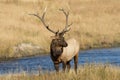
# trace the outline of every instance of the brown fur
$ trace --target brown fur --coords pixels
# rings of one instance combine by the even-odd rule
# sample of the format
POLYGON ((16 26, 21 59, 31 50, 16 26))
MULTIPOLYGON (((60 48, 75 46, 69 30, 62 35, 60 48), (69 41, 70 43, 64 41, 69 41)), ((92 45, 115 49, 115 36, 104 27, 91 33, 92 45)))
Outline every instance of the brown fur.
POLYGON ((51 43, 51 47, 49 48, 51 48, 51 52, 50 52, 52 60, 53 60, 54 66, 57 72, 59 72, 59 63, 62 63, 63 65, 63 70, 65 71, 67 67, 67 71, 69 71, 71 66, 70 63, 70 62, 74 57, 74 65, 75 71, 77 74, 77 69, 78 59, 79 45, 75 39, 71 39, 66 42, 64 39, 64 37, 59 37, 59 39, 57 38, 58 39, 53 39, 51 43), (71 50, 68 49, 72 48, 71 49, 71 50))

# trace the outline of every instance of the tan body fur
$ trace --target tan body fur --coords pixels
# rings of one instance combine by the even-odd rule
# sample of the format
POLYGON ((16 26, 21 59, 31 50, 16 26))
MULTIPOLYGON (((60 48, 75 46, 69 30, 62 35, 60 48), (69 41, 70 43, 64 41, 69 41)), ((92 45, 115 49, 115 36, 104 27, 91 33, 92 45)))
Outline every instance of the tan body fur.
POLYGON ((68 40, 67 41, 68 46, 63 48, 63 52, 61 56, 59 57, 59 61, 61 61, 65 62, 70 61, 73 57, 79 53, 79 43, 75 40, 77 39, 72 38, 68 40))

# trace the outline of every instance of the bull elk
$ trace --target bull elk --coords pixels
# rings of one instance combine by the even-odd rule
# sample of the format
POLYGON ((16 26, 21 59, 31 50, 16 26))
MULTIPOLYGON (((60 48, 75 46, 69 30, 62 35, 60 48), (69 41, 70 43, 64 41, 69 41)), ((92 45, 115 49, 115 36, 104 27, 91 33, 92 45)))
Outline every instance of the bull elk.
POLYGON ((76 74, 77 72, 78 57, 79 49, 79 43, 73 38, 70 39, 66 41, 64 38, 64 34, 70 30, 70 26, 73 24, 68 24, 68 20, 69 12, 65 12, 64 9, 58 9, 63 12, 66 17, 66 23, 65 28, 61 31, 57 30, 59 31, 54 31, 48 27, 50 26, 46 24, 44 19, 46 12, 46 10, 44 11, 42 16, 40 16, 37 14, 30 14, 37 17, 42 22, 45 27, 46 28, 51 32, 55 34, 55 35, 51 42, 50 49, 50 55, 52 60, 54 64, 55 69, 58 73, 59 71, 59 63, 62 63, 63 65, 63 70, 65 71, 67 67, 68 72, 69 71, 71 66, 70 64, 70 60, 71 61, 73 57, 74 59, 74 67, 76 74))

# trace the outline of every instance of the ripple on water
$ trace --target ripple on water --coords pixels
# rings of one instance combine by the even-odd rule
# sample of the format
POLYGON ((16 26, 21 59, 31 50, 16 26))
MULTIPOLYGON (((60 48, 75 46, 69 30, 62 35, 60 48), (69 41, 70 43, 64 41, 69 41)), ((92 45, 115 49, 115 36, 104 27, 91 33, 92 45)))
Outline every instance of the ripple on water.
MULTIPOLYGON (((40 56, 28 58, 19 59, 12 61, 8 61, 0 63, 0 74, 14 73, 18 73, 22 71, 24 71, 28 73, 38 73, 40 71, 53 71, 54 69, 54 67, 49 55, 44 55, 46 56, 40 56)), ((113 65, 120 65, 120 48, 112 48, 110 49, 95 49, 91 50, 81 51, 79 55, 79 65, 87 63, 109 63, 113 65)), ((71 63, 73 67, 73 60, 71 63)), ((62 66, 61 64, 60 66, 62 66)))

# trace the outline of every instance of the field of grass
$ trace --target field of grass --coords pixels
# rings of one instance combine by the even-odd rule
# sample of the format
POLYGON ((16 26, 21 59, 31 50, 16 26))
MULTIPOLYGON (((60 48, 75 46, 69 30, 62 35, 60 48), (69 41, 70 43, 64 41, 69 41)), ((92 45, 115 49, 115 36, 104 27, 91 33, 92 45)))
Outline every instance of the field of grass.
POLYGON ((79 66, 78 72, 76 75, 72 69, 68 74, 67 72, 65 73, 61 72, 56 74, 55 72, 48 73, 46 74, 32 75, 24 73, 18 74, 9 74, 1 76, 0 75, 0 80, 120 80, 120 68, 118 67, 107 65, 103 65, 101 64, 97 65, 93 64, 89 65, 88 64, 80 67, 79 66))
POLYGON ((70 0, 63 0, 65 1, 59 0, 0 0, 0 57, 13 57, 14 53, 14 47, 22 43, 31 43, 35 45, 42 46, 45 51, 49 52, 49 47, 51 39, 51 35, 52 37, 54 35, 44 28, 42 24, 38 19, 33 16, 28 15, 28 14, 33 13, 38 13, 42 14, 42 11, 43 13, 45 7, 47 6, 46 22, 50 24, 50 28, 54 30, 63 29, 65 24, 65 17, 58 9, 63 7, 66 11, 70 11, 69 22, 69 23, 73 22, 73 24, 71 27, 71 31, 69 32, 65 35, 66 39, 68 39, 72 37, 75 37, 80 43, 81 49, 94 48, 107 47, 120 46, 120 0, 70 0))

